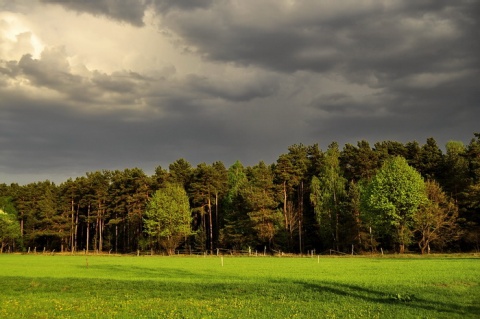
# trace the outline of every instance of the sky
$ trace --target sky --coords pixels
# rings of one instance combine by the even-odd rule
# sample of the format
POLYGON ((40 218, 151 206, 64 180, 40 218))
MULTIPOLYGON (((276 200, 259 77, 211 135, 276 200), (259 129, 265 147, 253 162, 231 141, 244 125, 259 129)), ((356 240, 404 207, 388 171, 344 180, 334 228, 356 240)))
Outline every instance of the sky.
POLYGON ((318 144, 323 151, 334 141, 341 146, 366 140, 372 144, 388 140, 402 142, 417 141, 422 145, 432 136, 442 148, 449 139, 468 143, 480 129, 480 1, 476 0, 343 0, 205 0, 187 1, 165 0, 0 0, 0 183, 27 183, 48 180, 58 183, 95 171, 138 167, 151 175, 157 166, 165 167, 182 157, 193 165, 221 161, 228 167, 239 159, 246 167, 262 161, 271 165, 294 144, 318 144))

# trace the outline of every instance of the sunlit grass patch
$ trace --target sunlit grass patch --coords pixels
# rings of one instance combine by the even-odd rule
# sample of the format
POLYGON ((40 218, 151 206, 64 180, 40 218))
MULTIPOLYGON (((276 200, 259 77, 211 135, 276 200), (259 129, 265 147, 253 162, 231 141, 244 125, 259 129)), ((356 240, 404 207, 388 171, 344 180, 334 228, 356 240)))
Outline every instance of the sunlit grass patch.
POLYGON ((477 318, 480 314, 480 258, 370 258, 360 257, 332 258, 224 257, 223 267, 219 257, 142 257, 1 255, 2 271, 0 277, 0 318, 230 318, 408 318, 412 317, 433 318, 477 318))

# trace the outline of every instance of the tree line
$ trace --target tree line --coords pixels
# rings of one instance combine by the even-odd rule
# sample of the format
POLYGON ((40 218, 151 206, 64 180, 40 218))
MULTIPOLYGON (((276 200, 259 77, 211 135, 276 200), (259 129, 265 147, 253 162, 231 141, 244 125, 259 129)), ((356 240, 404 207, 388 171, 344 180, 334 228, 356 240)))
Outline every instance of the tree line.
POLYGON ((297 253, 333 251, 339 252, 416 251, 423 253, 434 251, 468 251, 480 249, 480 133, 475 133, 468 146, 458 141, 447 142, 444 153, 432 137, 422 145, 415 141, 406 143, 391 141, 376 142, 373 146, 363 140, 354 145, 346 144, 342 149, 333 141, 324 152, 316 145, 294 144, 272 164, 262 163, 245 167, 239 160, 227 168, 220 160, 211 164, 202 163, 194 167, 184 159, 179 159, 169 165, 167 169, 158 166, 150 177, 139 168, 90 172, 57 185, 47 180, 26 185, 0 184, 0 231, 1 251, 30 251, 39 249, 53 251, 93 251, 123 253, 145 251, 173 253, 174 249, 213 253, 218 249, 276 251, 297 253), (164 206, 175 195, 185 196, 185 200, 164 206), (187 209, 188 218, 175 219, 178 211, 187 209), (183 228, 182 233, 175 233, 165 225, 183 228), (167 212, 163 217, 157 214, 161 209, 167 212))

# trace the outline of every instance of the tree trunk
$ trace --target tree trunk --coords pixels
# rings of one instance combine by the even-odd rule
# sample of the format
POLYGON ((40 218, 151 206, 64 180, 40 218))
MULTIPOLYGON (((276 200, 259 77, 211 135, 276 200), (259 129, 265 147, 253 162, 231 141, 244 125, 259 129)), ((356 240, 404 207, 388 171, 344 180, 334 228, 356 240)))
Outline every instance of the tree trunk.
POLYGON ((287 208, 287 195, 286 186, 286 182, 285 180, 283 184, 284 202, 283 209, 284 213, 285 227, 287 231, 288 229, 288 225, 287 208))
POLYGON ((398 234, 399 240, 399 253, 402 254, 404 253, 405 249, 405 225, 401 224, 399 230, 398 234))
MULTIPOLYGON (((103 216, 105 212, 105 208, 100 209, 99 207, 99 216, 98 221, 99 227, 98 231, 99 231, 98 235, 99 237, 98 244, 98 248, 99 252, 103 251, 103 229, 104 227, 103 216)), ((102 207, 105 205, 101 204, 102 207)))
POLYGON ((336 190, 335 186, 334 185, 333 195, 334 203, 335 221, 335 248, 338 252, 339 250, 339 221, 338 204, 336 190))
POLYGON ((86 237, 86 252, 88 255, 89 249, 90 229, 89 225, 90 211, 90 204, 88 205, 87 214, 87 220, 86 237))
POLYGON ((75 213, 73 196, 72 195, 71 204, 71 220, 70 239, 70 247, 72 253, 74 250, 74 240, 75 222, 75 213))
POLYGON ((103 251, 103 230, 104 226, 103 223, 103 219, 100 219, 99 222, 99 252, 103 251))
POLYGON ((303 222, 303 200, 304 194, 303 181, 301 181, 300 188, 299 208, 299 251, 301 255, 303 252, 302 232, 303 222))
POLYGON ((421 254, 423 255, 429 246, 429 240, 423 235, 421 240, 420 240, 418 244, 420 249, 421 249, 421 254))
POLYGON ((23 215, 24 215, 22 211, 21 215, 20 224, 20 234, 22 238, 24 234, 24 224, 23 215))
POLYGON ((215 196, 215 221, 216 219, 215 228, 215 238, 216 246, 218 243, 219 224, 218 207, 218 193, 216 193, 215 196))
MULTIPOLYGON (((115 253, 118 253, 118 223, 119 222, 115 223, 115 253)), ((115 213, 115 220, 118 220, 118 215, 119 214, 115 213)))
POLYGON ((79 210, 80 204, 77 204, 77 208, 75 220, 75 224, 74 239, 74 251, 77 251, 78 247, 78 236, 79 214, 79 210))
POLYGON ((210 196, 209 194, 208 199, 208 204, 209 222, 209 234, 210 254, 213 255, 213 232, 212 213, 212 208, 210 196))

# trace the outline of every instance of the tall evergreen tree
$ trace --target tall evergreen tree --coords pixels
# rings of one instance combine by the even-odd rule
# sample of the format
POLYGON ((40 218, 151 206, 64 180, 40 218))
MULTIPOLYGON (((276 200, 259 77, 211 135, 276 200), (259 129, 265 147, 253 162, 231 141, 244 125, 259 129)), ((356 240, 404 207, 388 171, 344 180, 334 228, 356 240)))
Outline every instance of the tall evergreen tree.
POLYGON ((442 172, 442 168, 444 167, 443 160, 443 154, 441 150, 438 146, 434 138, 431 137, 427 139, 426 144, 421 147, 420 156, 421 161, 419 166, 417 169, 425 179, 438 180, 440 179, 442 172))
POLYGON ((446 145, 446 152, 443 171, 440 181, 444 189, 456 202, 459 198, 459 194, 463 193, 470 183, 468 168, 468 161, 466 157, 466 149, 463 143, 459 141, 449 141, 446 145))
POLYGON ((224 207, 225 213, 224 224, 221 230, 220 239, 225 248, 242 249, 246 249, 253 241, 252 237, 250 220, 246 210, 244 200, 242 196, 242 191, 248 181, 243 165, 240 161, 236 161, 228 170, 228 190, 224 199, 224 207))
POLYGON ((259 244, 267 246, 271 249, 273 245, 273 241, 274 237, 280 229, 282 224, 282 213, 277 207, 275 192, 275 186, 273 182, 273 171, 271 167, 266 166, 264 162, 260 162, 249 170, 248 179, 248 184, 244 187, 242 192, 252 227, 256 234, 259 244))
POLYGON ((379 160, 379 154, 372 149, 367 141, 363 140, 357 143, 357 147, 350 144, 345 145, 340 156, 340 163, 346 179, 349 181, 353 181, 357 182, 362 179, 366 179, 369 180, 377 171, 381 164, 379 160))
POLYGON ((193 172, 193 168, 189 162, 182 158, 181 158, 169 165, 170 183, 178 183, 184 186, 184 187, 188 193, 192 177, 193 172))
POLYGON ((198 214, 200 222, 195 226, 200 229, 206 230, 206 235, 208 244, 208 248, 212 254, 213 253, 214 245, 214 228, 213 207, 216 207, 218 202, 218 195, 221 190, 222 182, 218 179, 221 178, 221 172, 220 174, 216 172, 216 168, 222 168, 208 165, 204 163, 200 163, 194 171, 192 181, 190 185, 190 191, 192 200, 194 207, 194 211, 198 214))

